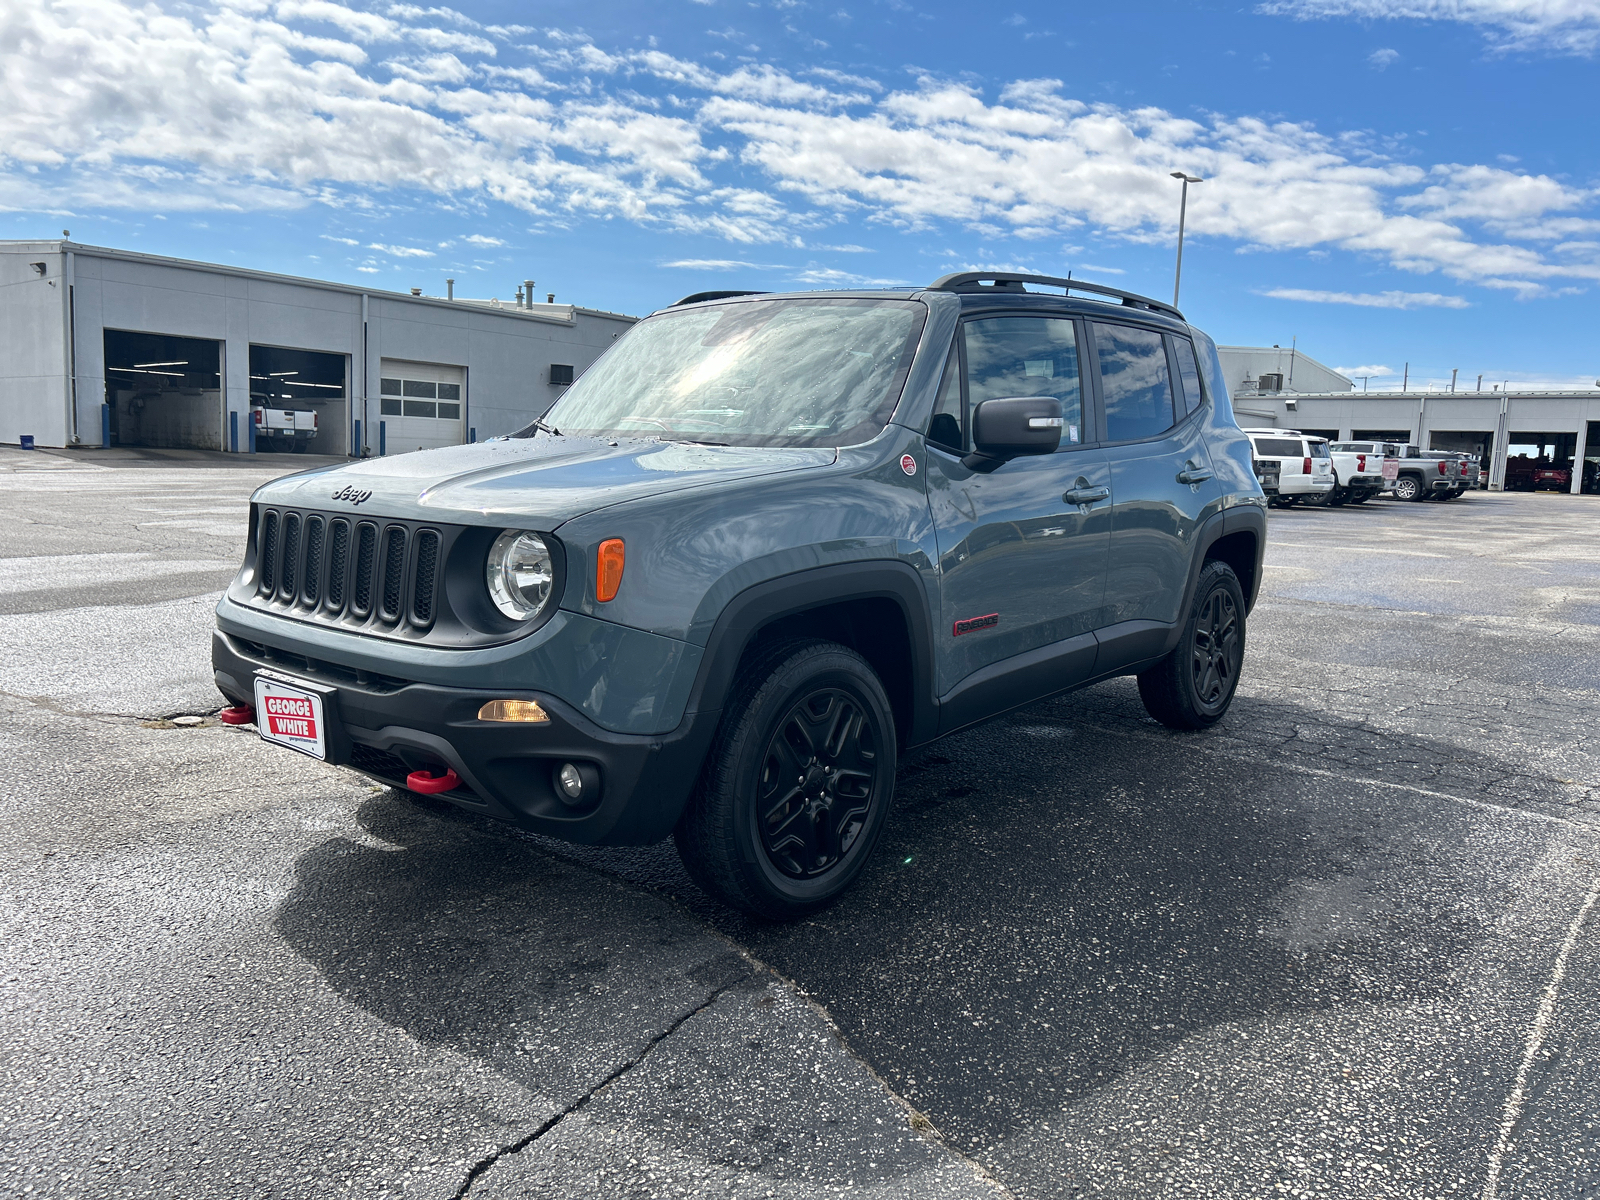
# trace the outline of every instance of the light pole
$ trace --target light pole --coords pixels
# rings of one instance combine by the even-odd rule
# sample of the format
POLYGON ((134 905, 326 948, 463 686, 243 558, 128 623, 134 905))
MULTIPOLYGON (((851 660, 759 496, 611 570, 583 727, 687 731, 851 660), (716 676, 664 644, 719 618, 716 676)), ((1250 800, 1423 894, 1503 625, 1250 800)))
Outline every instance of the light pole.
POLYGON ((1177 308, 1181 279, 1182 254, 1186 214, 1187 189, 1190 184, 1204 181, 1201 177, 1189 175, 1181 171, 1172 171, 1170 176, 1183 182, 1180 206, 1180 222, 1178 236, 1174 291, 1174 307, 1177 308))

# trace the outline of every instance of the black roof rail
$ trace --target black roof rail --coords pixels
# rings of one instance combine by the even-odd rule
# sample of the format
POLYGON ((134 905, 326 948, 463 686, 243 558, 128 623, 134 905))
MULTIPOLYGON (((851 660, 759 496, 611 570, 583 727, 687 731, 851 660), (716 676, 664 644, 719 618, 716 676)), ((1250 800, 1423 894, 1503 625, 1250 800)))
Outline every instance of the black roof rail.
POLYGON ((736 290, 717 290, 690 294, 675 302, 671 307, 675 307, 728 298, 746 296, 768 294, 762 291, 736 290))
POLYGON ((1096 294, 1118 299, 1126 307, 1147 309, 1183 320, 1183 315, 1176 307, 1148 297, 1116 288, 1076 280, 1030 274, 1003 272, 959 272, 946 275, 932 283, 927 289, 963 293, 1011 292, 1022 293, 1025 282, 1096 294), (988 280, 993 286, 982 286, 988 280))

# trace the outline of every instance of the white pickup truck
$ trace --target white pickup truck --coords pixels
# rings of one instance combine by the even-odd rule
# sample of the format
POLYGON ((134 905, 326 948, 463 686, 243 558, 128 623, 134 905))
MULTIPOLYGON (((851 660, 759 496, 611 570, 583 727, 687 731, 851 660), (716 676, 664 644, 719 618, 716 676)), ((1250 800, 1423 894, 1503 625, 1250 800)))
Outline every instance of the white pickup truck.
POLYGON ((296 452, 308 452, 311 440, 318 434, 317 414, 310 410, 298 410, 260 406, 251 406, 251 419, 254 424, 257 448, 269 451, 296 452))
POLYGON ((1375 442, 1340 442, 1329 445, 1336 483, 1327 503, 1334 505, 1361 504, 1387 489, 1393 488, 1399 469, 1399 460, 1392 445, 1375 442))
POLYGON ((1267 498, 1274 507, 1287 507, 1299 501, 1315 504, 1326 503, 1334 488, 1334 475, 1327 442, 1319 437, 1310 437, 1294 429, 1249 428, 1242 430, 1250 437, 1258 476, 1265 470, 1270 472, 1273 464, 1277 466, 1277 492, 1267 498))

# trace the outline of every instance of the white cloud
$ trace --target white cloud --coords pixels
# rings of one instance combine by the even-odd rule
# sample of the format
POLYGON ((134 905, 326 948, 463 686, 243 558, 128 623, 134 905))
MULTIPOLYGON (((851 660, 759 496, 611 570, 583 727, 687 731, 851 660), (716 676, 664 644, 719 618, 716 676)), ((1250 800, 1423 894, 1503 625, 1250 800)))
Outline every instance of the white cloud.
POLYGON ((1363 378, 1378 378, 1398 374, 1395 370, 1385 365, 1359 365, 1361 366, 1335 367, 1334 370, 1338 373, 1352 379, 1363 378))
POLYGON ((1367 61, 1375 70, 1382 71, 1401 57, 1398 51, 1391 48, 1379 48, 1368 55, 1367 61))
POLYGON ((1460 309, 1470 307, 1469 302, 1460 297, 1427 292, 1386 291, 1379 293, 1357 293, 1287 288, 1276 288, 1259 293, 1270 298, 1305 302, 1328 303, 1390 309, 1411 309, 1425 307, 1460 309))
POLYGON ((910 286, 907 280, 886 278, 874 278, 855 274, 832 268, 810 268, 800 272, 793 277, 804 285, 839 288, 854 288, 899 287, 910 286))
POLYGON ((324 234, 318 236, 323 239, 350 246, 356 246, 360 244, 358 240, 354 239, 324 234))
POLYGON ((1084 263, 1075 268, 1075 272, 1081 272, 1085 271, 1094 272, 1100 274, 1108 274, 1119 275, 1126 274, 1125 269, 1114 267, 1096 265, 1084 263))
POLYGON ((1531 295, 1600 278, 1595 193, 1543 176, 1479 164, 1421 167, 1383 157, 1366 138, 1248 116, 1178 117, 1159 109, 1084 103, 1051 78, 1009 81, 992 101, 974 85, 930 79, 887 93, 856 78, 815 70, 804 81, 764 63, 719 70, 653 50, 608 52, 582 36, 547 32, 530 48, 543 70, 480 61, 458 38, 479 36, 453 11, 393 5, 380 16, 325 0, 250 0, 235 7, 162 11, 123 0, 14 0, 0 7, 0 106, 7 132, 0 146, 0 207, 44 209, 84 205, 156 210, 380 206, 385 193, 408 191, 516 206, 553 228, 596 216, 707 235, 734 245, 805 246, 819 231, 853 218, 913 232, 959 225, 997 240, 1060 237, 1170 245, 1176 226, 1175 167, 1204 176, 1188 198, 1191 236, 1244 248, 1324 254, 1338 250, 1394 268, 1531 295))
POLYGON ((397 257, 408 258, 426 258, 435 256, 433 251, 419 248, 371 243, 369 248, 397 257))
POLYGON ((1306 19, 1329 18, 1433 20, 1458 21, 1483 27, 1493 47, 1503 50, 1543 49, 1588 56, 1600 45, 1600 0, 1272 0, 1258 5, 1258 12, 1306 19))
POLYGON ((671 269, 710 270, 722 271, 740 269, 777 269, 769 265, 730 259, 682 259, 659 264, 662 268, 671 269))
POLYGON ((502 246, 507 244, 501 239, 485 235, 474 234, 465 236, 461 240, 473 245, 484 246, 502 246))

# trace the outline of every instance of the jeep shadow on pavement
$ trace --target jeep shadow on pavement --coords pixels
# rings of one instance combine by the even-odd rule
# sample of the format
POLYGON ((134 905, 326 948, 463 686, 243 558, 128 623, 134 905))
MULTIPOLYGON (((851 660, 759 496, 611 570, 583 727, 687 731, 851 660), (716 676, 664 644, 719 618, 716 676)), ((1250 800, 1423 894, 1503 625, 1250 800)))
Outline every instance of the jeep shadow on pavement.
POLYGON ((1265 546, 1265 507, 1248 440, 1235 423, 1213 342, 1162 302, 1089 283, 1026 275, 966 272, 914 291, 698 295, 638 323, 540 419, 507 439, 335 466, 276 480, 254 493, 246 561, 219 606, 212 653, 218 687, 267 739, 543 834, 586 844, 649 844, 672 834, 691 877, 712 896, 757 915, 793 919, 833 902, 860 873, 883 829, 900 753, 1030 703, 1114 676, 1135 675, 1148 713, 1174 729, 1202 729, 1223 717, 1236 691, 1265 546))

